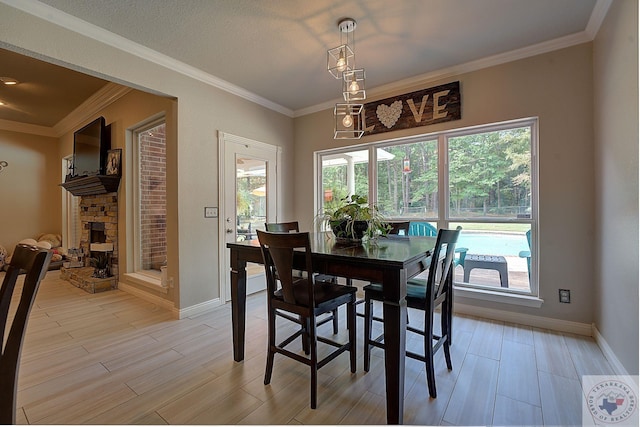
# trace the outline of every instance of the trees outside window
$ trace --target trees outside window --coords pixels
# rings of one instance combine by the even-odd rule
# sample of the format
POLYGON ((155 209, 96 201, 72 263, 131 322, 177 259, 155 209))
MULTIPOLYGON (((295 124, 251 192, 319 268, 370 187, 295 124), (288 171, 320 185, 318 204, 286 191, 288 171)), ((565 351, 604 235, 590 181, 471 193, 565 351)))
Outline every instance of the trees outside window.
POLYGON ((537 122, 534 118, 512 122, 438 133, 360 147, 358 151, 343 149, 318 153, 321 185, 317 199, 320 209, 330 207, 332 202, 351 194, 368 194, 388 219, 428 222, 434 226, 453 228, 459 225, 464 227, 457 247, 466 249, 467 255, 486 255, 496 257, 496 267, 503 262, 508 265, 508 277, 502 278, 498 269, 471 268, 465 275, 464 260, 455 268, 457 285, 528 294, 537 294, 536 275, 537 258, 534 250, 537 225, 536 137, 537 122))

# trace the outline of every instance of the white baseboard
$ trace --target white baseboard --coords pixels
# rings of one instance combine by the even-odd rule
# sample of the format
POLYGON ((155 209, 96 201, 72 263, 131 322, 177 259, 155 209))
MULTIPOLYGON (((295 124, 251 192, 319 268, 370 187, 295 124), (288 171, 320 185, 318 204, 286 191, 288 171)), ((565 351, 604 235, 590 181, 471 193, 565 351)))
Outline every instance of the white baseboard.
POLYGON ((216 298, 211 300, 188 307, 179 310, 179 318, 181 319, 205 313, 213 309, 222 305, 220 298, 216 298))
POLYGON ((597 344, 612 367, 616 375, 629 375, 627 371, 622 364, 613 351, 604 338, 600 333, 594 323, 592 326, 592 334, 597 344))
POLYGON ((119 282, 118 285, 118 289, 131 294, 144 300, 155 304, 172 312, 177 319, 181 319, 192 316, 204 313, 222 305, 219 298, 208 301, 182 309, 177 309, 172 301, 167 300, 125 283, 119 282))
POLYGON ((454 303, 454 313, 470 315, 495 320, 525 325, 534 327, 587 336, 592 336, 592 326, 588 324, 551 318, 536 316, 515 312, 485 308, 464 304, 454 303))
POLYGON ((178 319, 178 311, 176 310, 173 302, 150 293, 140 289, 127 283, 119 282, 118 285, 118 289, 133 295, 139 298, 157 305, 172 312, 178 319))

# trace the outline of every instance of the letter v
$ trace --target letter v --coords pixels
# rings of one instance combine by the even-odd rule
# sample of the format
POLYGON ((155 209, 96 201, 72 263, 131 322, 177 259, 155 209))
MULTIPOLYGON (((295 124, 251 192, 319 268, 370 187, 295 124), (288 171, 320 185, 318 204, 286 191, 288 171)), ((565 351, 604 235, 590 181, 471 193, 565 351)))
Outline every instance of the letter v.
POLYGON ((429 95, 424 95, 422 99, 419 112, 416 111, 416 108, 413 100, 408 98, 407 102, 413 114, 416 123, 417 123, 421 122, 426 103, 429 95))

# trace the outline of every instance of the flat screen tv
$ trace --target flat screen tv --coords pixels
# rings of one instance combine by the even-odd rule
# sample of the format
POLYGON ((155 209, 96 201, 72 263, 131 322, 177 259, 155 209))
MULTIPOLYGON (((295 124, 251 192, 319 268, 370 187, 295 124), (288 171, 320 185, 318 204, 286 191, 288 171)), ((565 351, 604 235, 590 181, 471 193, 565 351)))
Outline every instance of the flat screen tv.
POLYGON ((105 165, 108 151, 111 147, 110 136, 110 126, 106 126, 104 117, 101 116, 74 133, 74 150, 73 177, 100 175, 104 174, 105 165))

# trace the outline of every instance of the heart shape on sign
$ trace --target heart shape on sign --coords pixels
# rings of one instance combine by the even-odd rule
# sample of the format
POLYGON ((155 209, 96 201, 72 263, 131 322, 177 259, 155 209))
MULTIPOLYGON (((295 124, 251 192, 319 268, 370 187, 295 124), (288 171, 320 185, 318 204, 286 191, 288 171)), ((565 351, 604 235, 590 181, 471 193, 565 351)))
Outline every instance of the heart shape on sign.
POLYGON ((376 112, 378 119, 388 128, 393 127, 399 119, 402 112, 402 101, 397 100, 389 106, 382 104, 378 105, 376 112))

